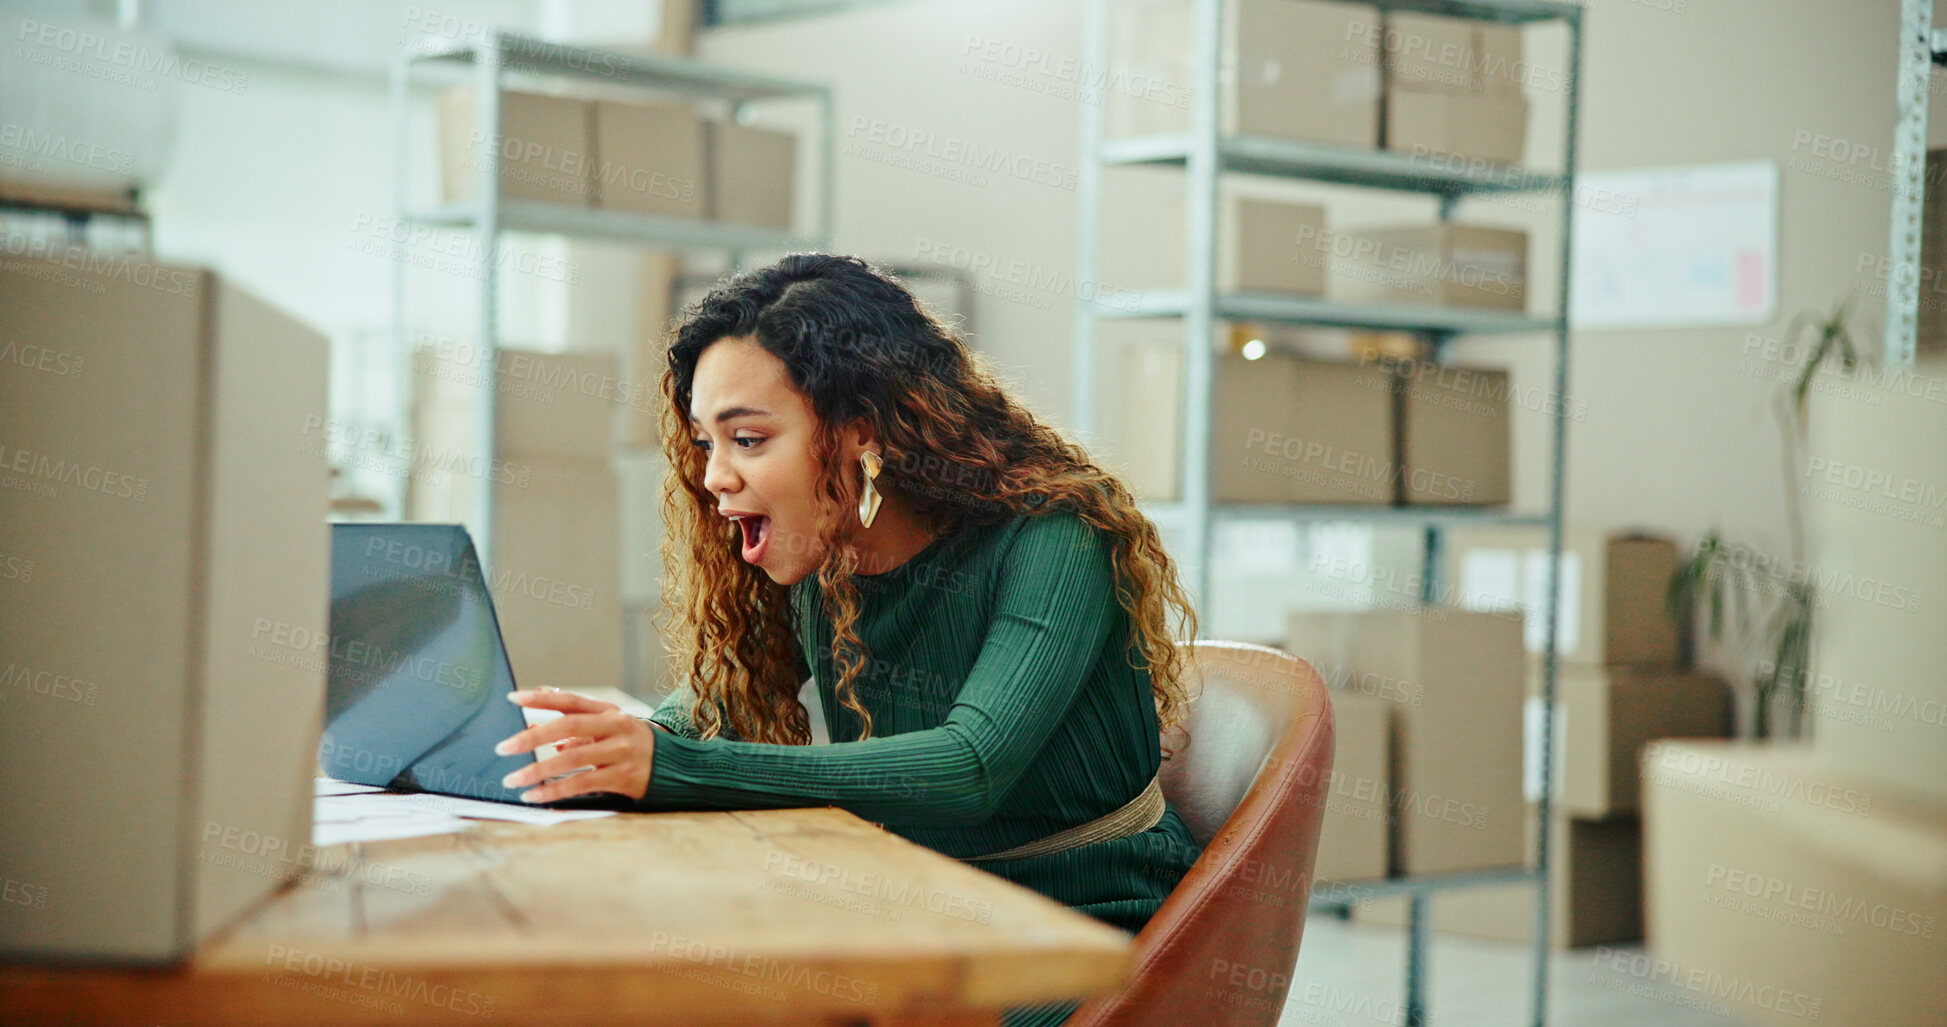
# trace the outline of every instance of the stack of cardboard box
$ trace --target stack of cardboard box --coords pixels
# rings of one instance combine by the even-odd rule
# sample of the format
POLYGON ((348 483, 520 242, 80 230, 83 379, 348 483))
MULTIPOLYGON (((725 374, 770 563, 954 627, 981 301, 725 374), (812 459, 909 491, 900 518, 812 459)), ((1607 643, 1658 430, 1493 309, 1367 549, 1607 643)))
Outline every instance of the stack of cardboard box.
POLYGON ((793 225, 797 148, 796 135, 702 117, 688 104, 628 102, 506 91, 500 97, 502 132, 492 138, 478 127, 475 88, 464 85, 448 89, 439 100, 443 198, 448 203, 470 202, 476 195, 481 163, 497 151, 502 169, 499 186, 503 199, 580 206, 654 215, 715 220, 746 226, 788 229, 793 225))
POLYGON ((1436 15, 1390 12, 1386 15, 1382 46, 1385 88, 1384 147, 1418 158, 1442 161, 1456 157, 1519 165, 1524 153, 1528 104, 1522 92, 1523 42, 1520 27, 1436 15))
POLYGON ((1338 745, 1313 876, 1320 881, 1347 882, 1404 874, 1418 875, 1518 867, 1523 859, 1521 735, 1523 657, 1519 623, 1505 616, 1434 606, 1415 611, 1292 614, 1285 649, 1311 662, 1332 689, 1338 745))
POLYGON ((1473 225, 1437 224, 1344 230, 1329 243, 1330 274, 1325 293, 1341 302, 1473 308, 1521 313, 1526 311, 1527 233, 1517 230, 1473 225))
MULTIPOLYGON (((1680 632, 1664 611, 1664 599, 1679 556, 1668 538, 1573 528, 1564 532, 1561 578, 1551 824, 1551 936, 1557 948, 1630 941, 1642 938, 1642 841, 1637 763, 1645 748, 1660 739, 1722 737, 1729 726, 1729 690, 1723 679, 1681 668, 1680 632)), ((1540 529, 1474 528, 1449 532, 1447 573, 1457 604, 1522 619, 1527 682, 1525 790, 1529 804, 1539 799, 1542 651, 1546 643, 1547 537, 1540 529)), ((1531 939, 1535 920, 1531 885, 1457 891, 1440 896, 1433 906, 1433 927, 1454 933, 1508 940, 1531 939)), ((1404 922, 1404 903, 1373 903, 1356 912, 1360 919, 1384 923, 1404 922)), ((1532 861, 1541 823, 1530 804, 1524 824, 1528 860, 1532 861)))
POLYGON ((488 361, 469 347, 426 347, 416 352, 414 468, 407 503, 411 519, 461 521, 469 517, 481 475, 492 481, 494 510, 488 577, 511 662, 522 687, 622 686, 622 641, 620 486, 610 459, 619 411, 626 409, 630 386, 616 376, 614 359, 604 354, 551 354, 502 348, 488 361), (493 460, 480 460, 473 435, 480 395, 488 387, 496 390, 493 460))
MULTIPOLYGON (((1215 356, 1209 461, 1212 499, 1219 502, 1485 506, 1507 504, 1511 495, 1510 393, 1507 372, 1418 362, 1320 360, 1291 354, 1266 327, 1237 322, 1226 329, 1227 342, 1215 356)), ((1113 457, 1129 486, 1142 498, 1169 501, 1180 497, 1182 343, 1177 323, 1118 320, 1100 326, 1103 345, 1118 355, 1108 431, 1115 442, 1113 457)))
MULTIPOLYGON (((1368 5, 1314 0, 1238 0, 1225 4, 1221 58, 1220 132, 1284 138, 1363 149, 1377 148, 1381 83, 1379 13, 1368 5)), ((1110 32, 1112 78, 1107 82, 1106 113, 1109 136, 1187 132, 1189 128, 1189 105, 1197 86, 1191 57, 1194 5, 1190 0, 1131 0, 1112 5, 1110 32)))

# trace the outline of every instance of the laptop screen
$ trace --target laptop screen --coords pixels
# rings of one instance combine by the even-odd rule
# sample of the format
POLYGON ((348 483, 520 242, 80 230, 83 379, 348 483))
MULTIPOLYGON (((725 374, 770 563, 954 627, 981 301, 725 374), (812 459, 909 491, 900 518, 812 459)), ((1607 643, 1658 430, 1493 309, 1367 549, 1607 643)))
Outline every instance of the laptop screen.
POLYGON ((469 534, 458 525, 402 524, 333 524, 331 594, 326 715, 318 763, 327 775, 351 782, 518 803, 518 791, 499 784, 506 774, 534 761, 533 753, 499 757, 492 746, 527 727, 521 708, 503 698, 516 687, 482 570, 469 534))

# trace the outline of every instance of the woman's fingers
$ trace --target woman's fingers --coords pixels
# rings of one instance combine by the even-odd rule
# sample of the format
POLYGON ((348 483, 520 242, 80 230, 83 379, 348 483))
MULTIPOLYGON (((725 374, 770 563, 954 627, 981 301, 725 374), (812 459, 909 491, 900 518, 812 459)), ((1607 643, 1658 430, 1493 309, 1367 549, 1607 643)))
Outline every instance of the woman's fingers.
POLYGON ((502 782, 504 787, 521 788, 544 782, 550 778, 568 774, 588 765, 600 770, 627 755, 629 746, 621 739, 609 739, 580 747, 572 753, 564 753, 529 765, 506 775, 502 782))
POLYGON ((503 756, 528 752, 541 745, 577 736, 584 736, 598 739, 614 732, 618 724, 612 715, 603 713, 567 714, 541 724, 531 726, 495 745, 495 752, 503 756))
POLYGON ((628 783, 630 775, 615 767, 607 767, 575 775, 556 782, 540 785, 521 794, 521 801, 531 803, 545 803, 587 794, 604 793, 630 794, 628 783))
POLYGON ((529 788, 518 797, 525 802, 546 802, 581 794, 609 792, 640 800, 647 791, 654 750, 654 731, 646 722, 619 712, 612 714, 570 715, 528 731, 533 732, 565 722, 594 721, 602 726, 592 730, 582 729, 577 736, 588 739, 574 748, 508 774, 502 783, 508 788, 529 788), (570 775, 557 782, 546 779, 564 774, 570 775))
POLYGON ((557 710, 566 713, 599 713, 620 709, 616 705, 570 692, 551 689, 516 691, 507 693, 508 700, 528 708, 557 710))

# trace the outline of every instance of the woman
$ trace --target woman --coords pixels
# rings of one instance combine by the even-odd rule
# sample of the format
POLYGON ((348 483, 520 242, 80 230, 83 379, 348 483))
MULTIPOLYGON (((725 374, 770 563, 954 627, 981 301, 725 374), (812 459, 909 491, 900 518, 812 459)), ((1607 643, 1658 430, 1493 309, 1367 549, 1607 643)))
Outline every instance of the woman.
MULTIPOLYGON (((961 339, 926 312, 903 286, 854 257, 801 253, 731 279, 683 313, 663 377, 663 443, 672 467, 664 491, 665 600, 682 680, 648 723, 571 693, 517 693, 519 703, 567 714, 503 742, 507 754, 566 739, 570 750, 509 776, 536 803, 605 790, 631 797, 639 809, 837 806, 1134 933, 1141 929, 1194 860, 1199 849, 1153 784, 1160 765, 1159 730, 1181 721, 1188 667, 1173 638, 1195 636, 1195 616, 1155 531, 1121 483, 1009 398, 961 339), (800 683, 814 677, 832 744, 813 746, 800 683), (546 784, 547 778, 585 764, 596 769, 546 784)), ((1013 1011, 1007 1024, 1061 1023, 1074 1006, 1013 1011)))

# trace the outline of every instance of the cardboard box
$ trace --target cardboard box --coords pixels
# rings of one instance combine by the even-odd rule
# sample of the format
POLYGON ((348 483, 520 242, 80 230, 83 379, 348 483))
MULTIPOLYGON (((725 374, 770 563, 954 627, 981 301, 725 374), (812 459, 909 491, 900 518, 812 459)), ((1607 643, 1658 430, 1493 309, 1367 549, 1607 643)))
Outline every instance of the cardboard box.
POLYGON ((1466 225, 1437 224, 1393 229, 1363 229, 1346 232, 1353 240, 1334 244, 1328 295, 1345 302, 1398 303, 1427 306, 1453 306, 1526 312, 1527 235, 1522 231, 1466 225))
POLYGON ((1107 357, 1116 377, 1116 387, 1106 408, 1106 436, 1110 441, 1103 454, 1125 484, 1139 499, 1168 502, 1181 498, 1182 436, 1182 327, 1176 322, 1099 321, 1098 352, 1107 357))
MULTIPOLYGON (((1653 740, 1683 738, 1722 738, 1730 732, 1731 696, 1727 681, 1714 675, 1671 668, 1585 666, 1558 662, 1556 705, 1556 776, 1553 793, 1559 811, 1592 820, 1637 813, 1639 807, 1640 755, 1653 740)), ((1529 799, 1539 798, 1539 673, 1532 679, 1529 717, 1529 799)))
POLYGON ((329 564, 327 446, 342 435, 327 418, 327 339, 231 282, 200 268, 76 250, 42 258, 0 257, 0 301, 8 360, 0 374, 0 618, 8 642, 0 686, 0 736, 7 786, 0 798, 0 865, 8 882, 0 948, 7 958, 164 963, 184 958, 302 867, 297 858, 311 840, 312 785, 324 703, 329 564))
POLYGON ((1293 613, 1285 649, 1312 662, 1332 687, 1374 695, 1393 705, 1393 803, 1395 823, 1391 868, 1394 873, 1435 873, 1519 866, 1523 861, 1522 743, 1523 661, 1518 624, 1506 617, 1432 606, 1418 612, 1293 613))
POLYGON ((691 218, 708 217, 705 165, 705 125, 689 105, 676 103, 656 104, 625 103, 603 100, 592 103, 596 155, 596 204, 605 209, 691 218))
MULTIPOLYGON (((1323 297, 1327 286, 1330 250, 1320 242, 1325 239, 1326 210, 1318 205, 1226 195, 1218 203, 1216 288, 1223 292, 1269 292, 1323 297)), ((1156 227, 1163 238, 1156 246, 1169 257, 1171 268, 1167 280, 1171 288, 1185 288, 1189 280, 1185 260, 1187 250, 1185 213, 1180 196, 1173 212, 1156 227)))
MULTIPOLYGON (((1675 541, 1650 535, 1571 526, 1564 528, 1560 571, 1562 584, 1557 644, 1558 660, 1564 664, 1636 665, 1650 667, 1675 667, 1681 660, 1681 632, 1665 610, 1667 588, 1681 560, 1675 541)), ((1454 527, 1446 537, 1446 578, 1457 591, 1456 603, 1473 609, 1526 610, 1525 647, 1538 660, 1545 647, 1548 538, 1545 528, 1495 527, 1454 527)))
POLYGON ((1595 970, 1622 982, 1650 982, 1725 1009, 1744 1022, 1771 1024, 1947 1024, 1947 991, 1939 982, 1947 951, 1947 807, 1921 796, 1890 792, 1880 784, 1835 773, 1809 747, 1697 742, 1661 745, 1643 761, 1648 955, 1596 961, 1595 970))
POLYGON ((1415 13, 1387 12, 1384 17, 1383 59, 1387 90, 1458 93, 1517 92, 1521 87, 1523 40, 1521 27, 1471 19, 1415 13))
POLYGON ((1384 148, 1421 157, 1453 155, 1518 166, 1524 159, 1529 105, 1519 93, 1453 93, 1392 89, 1386 95, 1384 148))
POLYGON ((624 359, 624 375, 630 386, 631 399, 622 413, 621 444, 629 448, 661 450, 660 412, 662 407, 661 378, 667 366, 668 336, 678 309, 675 296, 676 283, 683 270, 683 258, 677 254, 650 251, 642 254, 635 293, 637 305, 636 326, 624 359))
MULTIPOLYGON (((1381 77, 1377 10, 1369 6, 1307 0, 1244 0, 1226 5, 1221 65, 1220 132, 1280 137, 1365 149, 1377 147, 1381 77)), ((1113 5, 1110 24, 1111 66, 1124 73, 1125 87, 1106 90, 1108 136, 1188 132, 1190 98, 1197 85, 1191 62, 1193 8, 1189 0, 1146 0, 1113 5)))
POLYGON ((709 191, 713 218, 728 223, 789 230, 793 227, 797 139, 793 134, 721 121, 707 121, 709 191))
MULTIPOLYGON (((1230 352, 1214 356, 1210 465, 1212 497, 1221 502, 1306 503, 1387 503, 1394 487, 1390 376, 1382 366, 1299 359, 1273 350, 1254 360, 1230 352)), ((1169 500, 1180 495, 1180 463, 1181 401, 1181 343, 1122 347, 1122 388, 1116 414, 1116 451, 1127 482, 1144 498, 1169 500)))
MULTIPOLYGON (((1556 817, 1551 842, 1550 945, 1557 949, 1632 943, 1643 938, 1641 828, 1634 818, 1598 822, 1556 817)), ((1534 938, 1536 888, 1531 883, 1444 891, 1436 894, 1430 904, 1430 927, 1443 934, 1526 943, 1534 938)), ((1408 916, 1404 898, 1378 899, 1354 907, 1353 918, 1362 923, 1404 926, 1408 916)), ((1530 806, 1527 827, 1531 866, 1538 819, 1530 806)))
POLYGON ((595 147, 592 104, 578 99, 512 91, 501 92, 501 131, 497 138, 478 125, 474 86, 461 84, 443 91, 438 99, 442 193, 445 203, 471 202, 477 196, 481 165, 498 146, 501 164, 500 192, 502 201, 529 201, 577 206, 592 205, 595 194, 595 147))
POLYGON ((525 689, 549 685, 572 691, 583 686, 623 687, 623 627, 620 570, 620 501, 617 475, 605 464, 566 461, 532 467, 527 483, 497 489, 490 585, 516 681, 525 689))
POLYGON ((1337 740, 1318 848, 1314 863, 1313 881, 1346 882, 1386 877, 1389 855, 1391 706, 1385 700, 1359 692, 1335 691, 1331 696, 1337 740))
POLYGON ((504 462, 568 460, 607 461, 613 444, 617 413, 637 401, 632 385, 618 377, 613 356, 591 353, 545 353, 515 349, 497 349, 490 360, 473 346, 441 345, 415 351, 415 439, 428 445, 467 452, 478 452, 475 435, 479 405, 490 372, 495 382, 495 459, 504 462))
POLYGON ((1503 371, 1421 363, 1402 366, 1398 395, 1400 456, 1397 501, 1409 505, 1485 506, 1507 504, 1511 497, 1511 436, 1509 416, 1509 374, 1503 371))

